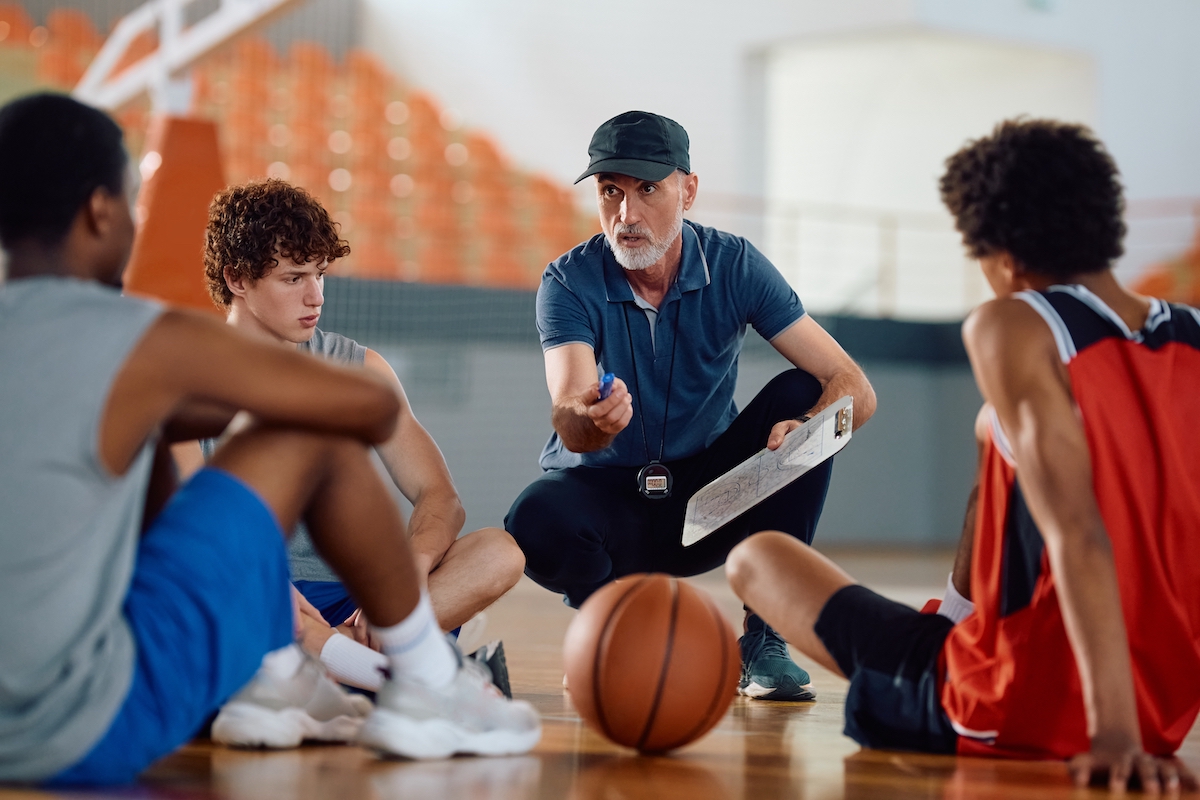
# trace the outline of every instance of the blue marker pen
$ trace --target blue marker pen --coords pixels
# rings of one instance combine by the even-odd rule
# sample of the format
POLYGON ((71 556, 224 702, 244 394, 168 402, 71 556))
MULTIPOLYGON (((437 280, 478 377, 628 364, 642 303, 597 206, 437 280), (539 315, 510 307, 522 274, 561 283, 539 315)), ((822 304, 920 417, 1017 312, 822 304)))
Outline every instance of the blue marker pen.
POLYGON ((599 393, 599 400, 603 400, 609 397, 611 393, 615 376, 613 373, 609 372, 604 375, 600 380, 599 393))

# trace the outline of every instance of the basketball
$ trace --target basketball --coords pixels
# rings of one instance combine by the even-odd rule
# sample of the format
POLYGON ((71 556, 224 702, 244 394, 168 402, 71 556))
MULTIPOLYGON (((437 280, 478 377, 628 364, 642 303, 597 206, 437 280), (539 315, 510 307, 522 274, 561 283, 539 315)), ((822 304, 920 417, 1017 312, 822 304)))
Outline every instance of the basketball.
POLYGON ((723 716, 735 694, 741 660, 734 631, 707 592, 665 574, 639 574, 622 578, 600 589, 585 602, 568 629, 564 641, 564 662, 571 698, 582 719, 613 742, 649 753, 665 752, 690 743, 709 731, 723 716))

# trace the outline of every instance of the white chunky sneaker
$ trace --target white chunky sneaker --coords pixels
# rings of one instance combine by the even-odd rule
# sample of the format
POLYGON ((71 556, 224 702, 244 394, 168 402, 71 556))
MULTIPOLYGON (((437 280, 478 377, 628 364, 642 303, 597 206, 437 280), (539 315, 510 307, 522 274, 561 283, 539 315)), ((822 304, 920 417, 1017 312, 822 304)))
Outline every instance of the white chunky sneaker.
POLYGON ((441 690, 398 677, 387 680, 377 696, 377 707, 363 725, 359 735, 359 742, 384 756, 417 759, 446 758, 455 754, 498 756, 526 753, 536 745, 541 735, 540 718, 527 702, 506 699, 492 683, 484 666, 470 659, 464 659, 452 683, 441 690))
POLYGON ((212 726, 212 740, 235 747, 292 748, 307 740, 330 742, 353 742, 373 705, 365 696, 348 693, 333 682, 319 663, 307 656, 293 678, 281 679, 263 669, 221 709, 212 726))

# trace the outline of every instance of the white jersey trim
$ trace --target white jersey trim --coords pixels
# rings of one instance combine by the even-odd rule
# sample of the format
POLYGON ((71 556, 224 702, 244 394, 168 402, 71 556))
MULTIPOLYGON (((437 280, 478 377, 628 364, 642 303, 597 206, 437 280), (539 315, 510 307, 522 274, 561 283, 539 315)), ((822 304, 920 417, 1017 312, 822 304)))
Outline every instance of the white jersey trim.
MULTIPOLYGON (((1110 321, 1119 329, 1127 340, 1138 342, 1143 340, 1143 333, 1131 331, 1122 318, 1100 298, 1088 289, 1080 285, 1057 285, 1049 287, 1049 291, 1058 291, 1072 295, 1096 312, 1110 321)), ((1151 315, 1156 310, 1152 306, 1151 315)))
POLYGON ((990 409, 990 424, 992 439, 998 451, 1008 464, 1014 468, 1016 466, 1011 444, 1002 428, 994 407, 990 409))
POLYGON ((1055 309, 1041 294, 1031 291, 1023 291, 1015 294, 1015 297, 1026 302, 1042 317, 1049 327, 1054 337, 1061 360, 1065 364, 1069 363, 1077 353, 1072 337, 1065 323, 1055 309))
POLYGON ((965 727, 954 720, 950 718, 950 722, 953 728, 959 735, 987 743, 994 743, 999 734, 999 730, 987 731, 976 731, 965 727))

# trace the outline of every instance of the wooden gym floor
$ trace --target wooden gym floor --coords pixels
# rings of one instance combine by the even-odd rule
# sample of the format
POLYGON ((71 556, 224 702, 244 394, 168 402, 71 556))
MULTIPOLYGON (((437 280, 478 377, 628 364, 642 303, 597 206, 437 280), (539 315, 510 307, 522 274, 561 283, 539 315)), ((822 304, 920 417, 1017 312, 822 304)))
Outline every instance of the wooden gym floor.
MULTIPOLYGON (((841 734, 845 681, 801 660, 813 676, 818 695, 817 703, 783 704, 737 699, 723 722, 706 737, 668 757, 641 757, 607 742, 582 724, 561 687, 561 641, 573 613, 552 596, 526 579, 489 611, 488 638, 503 637, 515 694, 532 702, 543 716, 544 736, 536 750, 527 756, 497 759, 460 759, 423 763, 383 761, 354 746, 315 746, 275 753, 234 751, 197 741, 150 769, 138 787, 100 793, 103 797, 271 799, 356 798, 422 800, 426 798, 620 800, 627 798, 751 799, 783 797, 835 798, 1048 798, 1088 796, 1071 788, 1063 764, 950 758, 863 750, 841 734)), ((929 597, 940 596, 952 558, 950 553, 855 552, 830 553, 857 579, 898 600, 919 606, 929 597)), ((741 607, 718 571, 693 580, 713 593, 740 630, 741 607)), ((1180 756, 1195 770, 1200 770, 1200 728, 1187 739, 1180 756)), ((2 800, 50 796, 39 792, 0 790, 2 800)), ((61 794, 57 797, 94 796, 86 793, 61 794)))

